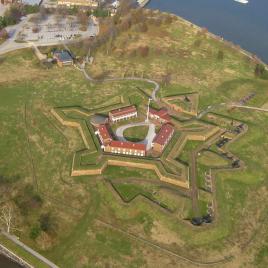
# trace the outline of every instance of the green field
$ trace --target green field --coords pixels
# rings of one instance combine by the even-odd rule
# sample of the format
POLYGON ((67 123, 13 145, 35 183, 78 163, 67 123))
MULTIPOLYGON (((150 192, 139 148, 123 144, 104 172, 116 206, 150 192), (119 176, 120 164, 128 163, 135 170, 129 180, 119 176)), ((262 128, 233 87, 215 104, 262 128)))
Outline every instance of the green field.
MULTIPOLYGON (((214 113, 246 123, 249 129, 242 137, 228 145, 228 149, 245 163, 245 168, 234 171, 223 170, 215 171, 217 217, 214 223, 205 227, 195 228, 184 220, 191 215, 192 207, 190 198, 181 191, 160 183, 156 173, 147 170, 108 166, 102 175, 74 177, 70 176, 74 152, 81 152, 80 165, 93 165, 101 154, 92 143, 89 147, 95 149, 83 155, 84 144, 77 129, 63 126, 51 113, 52 108, 80 107, 101 112, 106 107, 119 105, 121 95, 125 103, 145 106, 148 100, 139 90, 150 93, 153 85, 144 82, 132 81, 93 83, 86 80, 81 72, 71 67, 63 68, 54 67, 48 70, 42 68, 31 50, 23 50, 6 55, 0 65, 0 176, 1 204, 7 203, 13 208, 16 228, 21 231, 15 231, 22 241, 62 267, 197 267, 197 265, 168 254, 126 233, 134 234, 189 259, 200 262, 220 261, 208 267, 268 267, 267 257, 268 239, 267 231, 268 173, 268 135, 268 113, 237 109, 233 110, 220 106, 215 109, 214 113), (142 194, 171 207, 171 213, 145 198, 136 197, 142 194), (222 259, 231 256, 226 263, 222 259), (111 182, 122 196, 118 195, 111 182)), ((161 85, 160 97, 190 92, 199 92, 199 111, 210 105, 237 101, 252 92, 256 92, 256 97, 248 104, 260 107, 268 102, 268 81, 259 79, 254 76, 255 63, 223 43, 201 34, 195 27, 190 27, 178 19, 169 24, 157 26, 151 25, 146 33, 131 29, 120 34, 114 42, 112 52, 107 53, 105 46, 99 48, 95 54, 95 61, 87 70, 92 74, 106 73, 113 77, 121 77, 123 72, 127 76, 134 72, 136 76, 142 75, 159 81, 161 85), (137 47, 147 45, 151 48, 147 57, 132 53, 137 47), (162 83, 161 76, 171 71, 171 81, 167 84, 162 83), (224 51, 224 60, 218 61, 217 55, 219 50, 224 51), (198 48, 194 43, 199 39, 203 40, 198 48)), ((197 159, 198 170, 201 175, 210 167, 225 166, 225 159, 211 152, 205 152, 197 159)), ((203 190, 203 182, 201 176, 198 180, 201 210, 205 212, 207 204, 213 197, 203 190)), ((181 154, 176 157, 183 162, 189 163, 189 152, 195 149, 199 142, 188 141, 181 154)), ((141 139, 145 134, 145 129, 128 129, 127 137, 141 139)), ((224 120, 211 120, 206 115, 203 119, 206 123, 217 124, 225 129, 224 120)), ((37 261, 9 246, 36 266, 37 261)), ((75 120, 82 118, 70 110, 65 113, 75 120)), ((177 140, 173 140, 167 150, 171 150, 177 140)), ((8 243, 0 235, 0 243, 8 243)), ((164 14, 150 14, 152 18, 164 14)), ((176 133, 176 139, 180 137, 180 133, 176 133)), ((166 150, 164 158, 169 154, 166 150)))

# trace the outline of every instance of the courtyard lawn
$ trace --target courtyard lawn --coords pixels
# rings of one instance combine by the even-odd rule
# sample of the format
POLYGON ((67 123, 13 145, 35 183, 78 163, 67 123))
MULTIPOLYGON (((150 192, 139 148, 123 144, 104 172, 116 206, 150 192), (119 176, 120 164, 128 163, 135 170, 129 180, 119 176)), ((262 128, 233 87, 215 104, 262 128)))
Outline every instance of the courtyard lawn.
POLYGON ((149 128, 148 126, 135 126, 137 127, 132 127, 125 130, 123 134, 125 139, 132 142, 138 142, 142 141, 146 138, 149 128))

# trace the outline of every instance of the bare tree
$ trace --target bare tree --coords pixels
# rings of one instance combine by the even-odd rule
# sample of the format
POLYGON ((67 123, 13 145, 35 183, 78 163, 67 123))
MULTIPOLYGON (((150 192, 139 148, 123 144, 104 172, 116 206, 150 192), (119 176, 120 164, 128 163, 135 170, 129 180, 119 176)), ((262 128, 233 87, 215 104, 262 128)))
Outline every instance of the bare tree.
POLYGON ((12 210, 11 206, 7 205, 5 206, 1 209, 1 211, 0 220, 5 227, 8 234, 9 232, 10 234, 10 230, 12 229, 12 210))

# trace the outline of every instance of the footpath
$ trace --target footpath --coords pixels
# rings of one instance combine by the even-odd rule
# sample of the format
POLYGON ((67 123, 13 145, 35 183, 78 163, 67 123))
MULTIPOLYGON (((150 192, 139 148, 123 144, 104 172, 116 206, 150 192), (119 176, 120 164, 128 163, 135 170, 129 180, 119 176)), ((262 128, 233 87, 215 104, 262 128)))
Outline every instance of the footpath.
MULTIPOLYGON (((17 237, 10 234, 6 232, 2 231, 1 234, 5 236, 6 238, 10 240, 35 257, 47 265, 52 268, 59 268, 59 267, 49 260, 40 254, 29 247, 19 240, 18 239, 17 237)), ((14 255, 14 260, 20 259, 19 260, 21 261, 19 263, 23 264, 23 267, 26 267, 35 268, 29 264, 13 253, 4 247, 5 246, 0 245, 1 248, 3 248, 10 253, 10 258, 11 256, 13 257, 14 255)))

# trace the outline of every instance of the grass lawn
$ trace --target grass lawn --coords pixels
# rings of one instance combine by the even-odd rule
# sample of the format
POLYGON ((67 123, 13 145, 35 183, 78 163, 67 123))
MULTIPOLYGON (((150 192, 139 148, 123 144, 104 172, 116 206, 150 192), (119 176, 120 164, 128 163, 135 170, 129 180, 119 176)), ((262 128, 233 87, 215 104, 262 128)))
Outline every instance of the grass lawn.
POLYGON ((178 155, 178 159, 185 163, 189 164, 190 159, 190 155, 191 151, 195 150, 198 146, 202 144, 202 142, 198 141, 187 141, 186 144, 182 150, 179 156, 178 155))
POLYGON ((202 151, 201 154, 202 155, 198 157, 198 163, 205 165, 209 167, 216 167, 227 166, 229 164, 228 160, 227 160, 219 155, 209 151, 202 151))
POLYGON ((123 134, 125 139, 132 142, 138 142, 142 141, 146 138, 149 128, 148 126, 138 126, 136 127, 132 127, 125 130, 123 134))

